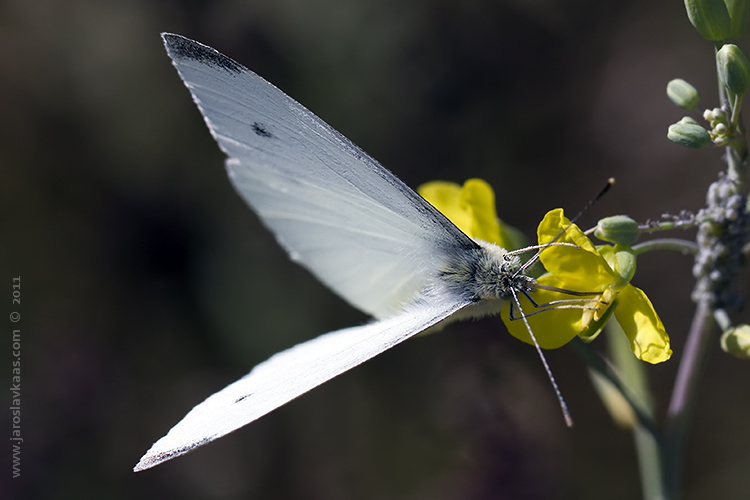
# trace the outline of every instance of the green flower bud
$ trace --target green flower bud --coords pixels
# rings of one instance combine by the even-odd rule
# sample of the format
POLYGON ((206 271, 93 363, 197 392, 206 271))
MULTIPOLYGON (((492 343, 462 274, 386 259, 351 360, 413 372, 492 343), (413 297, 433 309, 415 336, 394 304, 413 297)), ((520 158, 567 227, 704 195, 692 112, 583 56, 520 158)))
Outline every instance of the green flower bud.
POLYGON ((636 271, 636 257, 634 251, 629 246, 617 244, 619 245, 615 245, 615 264, 613 268, 620 276, 621 282, 623 287, 631 281, 636 271))
POLYGON ((684 0, 689 20, 701 35, 705 38, 713 41, 726 39, 730 35, 731 29, 731 21, 727 7, 724 0, 684 0))
POLYGON ((612 269, 619 277, 615 285, 617 290, 624 288, 632 279, 636 271, 636 257, 634 251, 628 246, 618 244, 614 246, 610 252, 600 252, 605 258, 612 269))
POLYGON ((720 341, 721 346, 724 351, 741 359, 750 359, 750 326, 746 324, 743 324, 736 327, 731 328, 725 331, 722 335, 720 341))
POLYGON ((686 110, 691 110, 697 107, 700 101, 700 97, 696 89, 690 84, 684 80, 680 79, 674 79, 668 83, 667 90, 667 95, 672 102, 679 107, 686 110))
POLYGON ((597 225, 595 236, 603 241, 615 244, 619 244, 629 246, 635 243, 639 238, 641 232, 636 222, 632 219, 626 216, 612 216, 600 220, 597 225))
POLYGON ((610 287, 614 292, 618 292, 628 285, 635 273, 636 269, 636 257, 634 251, 629 246, 618 244, 613 246, 607 245, 597 246, 597 250, 617 276, 610 287))
POLYGON ((678 123, 682 124, 697 125, 702 126, 698 121, 693 118, 689 116, 684 116, 678 123))
POLYGON ((712 143, 711 138, 708 131, 691 118, 686 117, 669 127, 667 136, 669 140, 689 148, 698 149, 712 143))
POLYGON ((744 32, 748 15, 748 6, 750 3, 748 0, 724 0, 731 20, 731 28, 729 36, 732 37, 738 37, 744 32))
POLYGON ((736 45, 730 44, 725 44, 717 53, 717 60, 719 75, 722 82, 727 89, 732 92, 739 95, 744 94, 750 85, 750 64, 744 54, 736 45))

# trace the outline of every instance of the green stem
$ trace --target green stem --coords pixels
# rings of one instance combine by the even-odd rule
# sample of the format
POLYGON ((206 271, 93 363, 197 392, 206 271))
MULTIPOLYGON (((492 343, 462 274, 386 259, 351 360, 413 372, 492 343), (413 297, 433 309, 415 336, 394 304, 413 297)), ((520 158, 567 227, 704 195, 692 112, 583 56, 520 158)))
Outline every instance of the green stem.
POLYGON ((642 233, 647 234, 653 233, 659 231, 678 229, 688 229, 696 226, 700 221, 693 217, 689 218, 672 220, 666 220, 658 221, 650 225, 643 225, 639 226, 639 229, 642 233))
POLYGON ((720 308, 714 310, 714 320, 718 325, 722 331, 726 331, 732 327, 732 323, 726 311, 726 310, 720 308))
POLYGON ((690 254, 694 255, 698 253, 698 245, 693 241, 674 238, 659 238, 633 245, 632 249, 636 255, 655 250, 670 250, 682 252, 684 254, 690 254))
POLYGON ((663 500, 666 498, 664 490, 664 478, 662 474, 663 469, 660 457, 660 444, 649 431, 638 425, 633 428, 633 433, 638 462, 644 500, 663 500))
POLYGON ((699 302, 694 315, 679 367, 667 414, 665 426, 665 444, 663 450, 663 459, 668 499, 673 500, 679 498, 687 434, 697 391, 697 384, 699 380, 706 351, 707 342, 710 337, 712 314, 711 307, 705 302, 699 302))
MULTIPOLYGON (((631 350, 629 342, 619 323, 613 319, 607 325, 607 343, 611 358, 634 395, 643 406, 643 410, 648 416, 650 422, 653 417, 653 397, 649 386, 648 375, 645 364, 634 356, 631 350)), ((635 448, 637 455, 643 495, 644 500, 665 500, 663 469, 661 459, 661 448, 663 441, 660 434, 656 434, 642 425, 642 419, 632 427, 635 448)))

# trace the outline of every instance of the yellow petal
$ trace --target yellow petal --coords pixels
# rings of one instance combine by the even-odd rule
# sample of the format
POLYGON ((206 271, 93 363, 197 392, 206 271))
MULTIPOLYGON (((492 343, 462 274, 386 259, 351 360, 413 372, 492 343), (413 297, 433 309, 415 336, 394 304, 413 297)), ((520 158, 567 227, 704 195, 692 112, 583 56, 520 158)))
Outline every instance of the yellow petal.
MULTIPOLYGON (((560 347, 571 340, 583 330, 581 309, 575 308, 568 309, 557 309, 541 312, 527 318, 535 337, 542 348, 551 349, 560 347)), ((517 307, 513 307, 515 320, 511 321, 509 315, 510 308, 508 304, 500 314, 511 335, 522 341, 534 345, 524 322, 521 318, 517 307)), ((570 299, 571 296, 545 290, 538 290, 531 293, 535 302, 540 305, 558 300, 570 299)), ((538 278, 538 283, 549 286, 560 287, 564 284, 552 275, 546 275, 538 278)), ((525 297, 521 296, 520 300, 523 313, 532 314, 536 309, 525 297)))
POLYGON ((471 214, 461 209, 460 202, 460 198, 461 186, 455 183, 444 181, 431 181, 418 187, 417 192, 427 201, 443 214, 460 229, 468 235, 471 227, 471 214))
POLYGON ((468 179, 462 187, 454 183, 443 181, 434 181, 424 184, 418 188, 419 194, 441 212, 463 232, 472 238, 479 239, 496 244, 504 248, 509 248, 507 239, 504 235, 496 213, 494 192, 489 184, 480 179, 468 179))
POLYGON ((663 325, 646 294, 639 289, 631 285, 627 285, 617 296, 618 307, 615 311, 615 315, 629 340, 632 351, 641 360, 654 364, 668 360, 672 354, 669 337, 666 332, 663 325))
POLYGON ((480 179, 469 179, 465 183, 461 192, 461 204, 466 207, 472 213, 473 219, 473 224, 471 230, 471 237, 494 243, 504 248, 507 248, 506 242, 502 241, 501 230, 497 217, 494 192, 488 183, 480 179))
POLYGON ((572 244, 577 246, 552 245, 543 250, 540 257, 546 269, 552 274, 564 282, 564 288, 580 291, 601 291, 614 280, 614 274, 604 258, 600 254, 586 235, 575 225, 569 226, 569 221, 563 214, 562 209, 555 209, 546 214, 538 229, 539 244, 545 244, 552 241, 572 244), (554 239, 565 229, 565 234, 555 240, 554 239))

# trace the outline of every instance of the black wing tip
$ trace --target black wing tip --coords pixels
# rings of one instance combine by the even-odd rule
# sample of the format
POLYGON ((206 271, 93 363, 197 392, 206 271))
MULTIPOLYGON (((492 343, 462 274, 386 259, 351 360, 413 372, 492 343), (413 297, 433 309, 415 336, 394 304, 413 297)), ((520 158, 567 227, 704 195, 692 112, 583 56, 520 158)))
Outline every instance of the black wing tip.
POLYGON ((208 46, 178 34, 163 32, 161 35, 168 53, 171 58, 175 61, 186 60, 197 62, 233 73, 238 74, 247 71, 245 67, 214 49, 208 46))
POLYGON ((164 462, 185 454, 190 452, 203 445, 217 438, 214 436, 210 436, 181 447, 166 451, 158 452, 154 452, 150 450, 143 456, 133 469, 133 472, 140 472, 154 467, 164 462))

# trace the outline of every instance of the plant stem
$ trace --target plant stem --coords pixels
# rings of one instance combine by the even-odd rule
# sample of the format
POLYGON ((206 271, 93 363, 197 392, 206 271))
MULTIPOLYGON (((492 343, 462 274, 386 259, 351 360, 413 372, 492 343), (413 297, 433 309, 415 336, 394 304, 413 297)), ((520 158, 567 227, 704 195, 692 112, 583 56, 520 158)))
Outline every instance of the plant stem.
MULTIPOLYGON (((628 387, 633 391, 633 395, 637 401, 641 402, 644 413, 649 417, 649 422, 653 425, 653 416, 654 412, 653 397, 649 386, 647 370, 644 363, 633 356, 628 340, 620 324, 615 320, 611 320, 607 325, 608 350, 612 360, 628 387)), ((644 419, 639 419, 632 428, 634 443, 637 455, 643 495, 644 500, 665 500, 661 449, 664 443, 661 434, 654 432, 643 425, 644 419)))
POLYGON ((655 439, 654 435, 641 425, 636 425, 633 429, 633 435, 637 455, 644 500, 666 500, 664 485, 665 480, 661 460, 659 441, 655 439))
POLYGON ((637 244, 632 247, 636 255, 655 250, 668 250, 679 251, 685 254, 696 254, 698 251, 698 245, 693 241, 674 238, 660 238, 647 241, 637 244))
POLYGON ((707 342, 711 328, 712 313, 711 308, 705 301, 700 301, 697 305, 678 370, 666 418, 664 437, 663 462, 665 470, 666 488, 670 500, 679 498, 682 476, 682 468, 684 464, 684 452, 686 444, 688 430, 697 392, 697 386, 705 356, 707 342))

